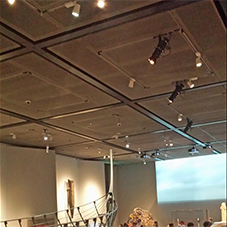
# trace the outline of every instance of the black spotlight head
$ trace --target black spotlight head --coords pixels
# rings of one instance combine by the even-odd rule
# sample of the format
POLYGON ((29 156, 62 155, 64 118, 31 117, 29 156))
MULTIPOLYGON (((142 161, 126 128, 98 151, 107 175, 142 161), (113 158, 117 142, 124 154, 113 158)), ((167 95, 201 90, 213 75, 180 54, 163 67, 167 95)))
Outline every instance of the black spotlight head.
POLYGON ((150 64, 154 65, 152 64, 156 64, 157 59, 159 58, 161 54, 165 49, 166 48, 169 41, 170 40, 166 37, 161 37, 160 35, 159 40, 159 42, 157 48, 156 46, 155 50, 152 55, 148 60, 150 63, 150 64))
POLYGON ((187 124, 184 130, 185 133, 187 133, 189 129, 191 129, 193 122, 192 120, 191 122, 191 120, 187 118, 187 124))
POLYGON ((179 93, 180 95, 184 86, 182 83, 177 83, 175 89, 171 95, 168 100, 169 100, 169 103, 172 103, 179 93))

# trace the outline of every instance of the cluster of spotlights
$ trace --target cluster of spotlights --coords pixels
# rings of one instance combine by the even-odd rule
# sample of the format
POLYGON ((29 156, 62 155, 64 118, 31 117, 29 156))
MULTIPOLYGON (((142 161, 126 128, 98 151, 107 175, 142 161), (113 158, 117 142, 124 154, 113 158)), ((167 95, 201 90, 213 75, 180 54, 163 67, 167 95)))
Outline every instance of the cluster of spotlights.
POLYGON ((43 139, 46 141, 48 141, 48 140, 50 141, 54 138, 51 136, 52 135, 48 133, 46 128, 45 130, 44 128, 42 135, 43 135, 43 139))
POLYGON ((159 36, 159 40, 158 44, 150 58, 148 58, 148 60, 152 65, 156 64, 157 59, 159 58, 161 54, 166 50, 164 49, 170 49, 169 43, 169 39, 167 37, 163 36, 159 36))
POLYGON ((173 143, 170 139, 169 141, 165 140, 164 141, 166 146, 169 147, 167 146, 172 147, 173 145, 173 143))
MULTIPOLYGON (((73 7, 72 14, 73 16, 78 17, 79 17, 80 13, 80 8, 81 8, 80 4, 79 4, 75 1, 69 1, 71 2, 66 2, 63 6, 63 7, 66 6, 64 7, 69 8, 73 7)), ((105 0, 98 0, 97 2, 97 6, 102 9, 103 7, 104 9, 105 4, 105 0)), ((15 2, 15 0, 7 0, 10 5, 13 5, 15 2)), ((51 9, 50 10, 52 11, 60 7, 56 7, 51 9)), ((45 11, 48 12, 48 11, 49 10, 45 11)))
POLYGON ((191 78, 187 80, 185 80, 173 82, 174 83, 176 84, 175 89, 172 93, 170 97, 168 99, 169 103, 172 103, 177 96, 182 93, 183 89, 185 85, 188 85, 189 88, 193 88, 195 85, 193 81, 197 80, 198 78, 199 77, 194 77, 192 78, 191 78))

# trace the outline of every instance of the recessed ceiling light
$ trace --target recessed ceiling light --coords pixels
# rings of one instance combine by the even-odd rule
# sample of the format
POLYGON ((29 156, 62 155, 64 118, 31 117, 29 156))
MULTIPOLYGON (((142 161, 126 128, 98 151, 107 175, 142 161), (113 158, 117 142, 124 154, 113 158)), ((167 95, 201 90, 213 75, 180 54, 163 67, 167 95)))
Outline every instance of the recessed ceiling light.
POLYGON ((12 5, 15 3, 15 0, 8 0, 8 2, 11 6, 12 5))
POLYGON ((97 4, 99 8, 104 8, 105 4, 105 0, 99 0, 97 4))

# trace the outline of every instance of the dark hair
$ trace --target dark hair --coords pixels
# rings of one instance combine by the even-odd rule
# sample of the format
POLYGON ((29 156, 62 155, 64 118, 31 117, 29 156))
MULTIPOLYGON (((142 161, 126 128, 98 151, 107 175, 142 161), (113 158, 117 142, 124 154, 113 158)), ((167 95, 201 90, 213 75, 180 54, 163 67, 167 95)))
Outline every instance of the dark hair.
POLYGON ((187 227, 193 227, 194 225, 194 223, 192 222, 188 222, 187 227))
POLYGON ((205 221, 203 224, 204 227, 210 227, 212 223, 209 221, 205 221))
POLYGON ((174 227, 173 223, 169 223, 169 227, 174 227))

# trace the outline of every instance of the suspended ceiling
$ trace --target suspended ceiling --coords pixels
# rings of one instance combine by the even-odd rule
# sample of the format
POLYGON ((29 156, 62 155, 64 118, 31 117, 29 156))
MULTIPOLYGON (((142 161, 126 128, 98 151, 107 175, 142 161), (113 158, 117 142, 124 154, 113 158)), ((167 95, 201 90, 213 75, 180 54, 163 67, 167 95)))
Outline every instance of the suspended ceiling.
MULTIPOLYGON (((96 1, 77 1, 81 5, 80 18, 72 17, 72 8, 66 8, 64 4, 69 1, 52 1, 16 0, 15 5, 9 5, 7 1, 1 1, 0 10, 0 87, 1 111, 0 141, 5 144, 35 148, 42 148, 45 153, 47 145, 59 154, 82 159, 106 161, 103 157, 113 150, 115 164, 138 162, 142 161, 141 155, 146 154, 150 155, 158 150, 162 159, 169 159, 191 157, 188 151, 194 144, 199 151, 195 156, 226 152, 226 28, 222 1, 114 1, 106 1, 105 9, 99 9, 96 5, 96 1), (149 64, 148 60, 158 43, 158 35, 169 36, 171 50, 166 50, 154 65, 149 64), (173 91, 178 80, 184 83, 183 91, 170 105, 167 99, 173 91), (195 66, 195 51, 201 52, 203 65, 199 68, 195 66), (186 82, 191 78, 196 78, 194 88, 190 89, 186 82), (43 138, 43 129, 52 137, 46 142, 43 138), (194 123, 186 133, 187 118, 194 123), (135 80, 133 88, 128 86, 131 78, 135 80), (214 149, 203 149, 209 142, 214 149), (180 123, 177 118, 180 113, 184 116, 180 123), (131 145, 127 149, 126 144, 131 145)), ((153 156, 146 161, 155 161, 153 156)))

